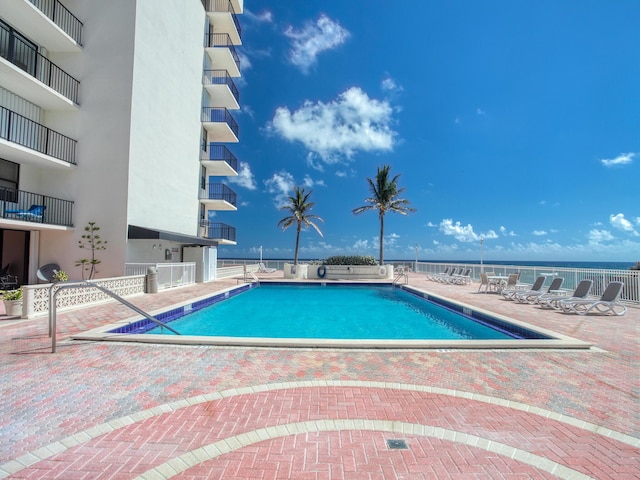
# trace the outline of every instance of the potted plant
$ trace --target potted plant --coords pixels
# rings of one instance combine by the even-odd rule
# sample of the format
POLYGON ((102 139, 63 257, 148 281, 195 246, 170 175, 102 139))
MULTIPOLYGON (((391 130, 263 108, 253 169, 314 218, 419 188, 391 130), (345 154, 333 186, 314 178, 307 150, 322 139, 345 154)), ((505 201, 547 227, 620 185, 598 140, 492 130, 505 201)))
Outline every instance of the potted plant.
POLYGON ((53 282, 64 282, 69 280, 68 274, 64 271, 60 270, 61 271, 56 271, 52 277, 53 282))
POLYGON ((6 315, 13 316, 22 316, 22 308, 23 304, 22 287, 14 290, 2 291, 2 299, 5 307, 5 311, 6 315))

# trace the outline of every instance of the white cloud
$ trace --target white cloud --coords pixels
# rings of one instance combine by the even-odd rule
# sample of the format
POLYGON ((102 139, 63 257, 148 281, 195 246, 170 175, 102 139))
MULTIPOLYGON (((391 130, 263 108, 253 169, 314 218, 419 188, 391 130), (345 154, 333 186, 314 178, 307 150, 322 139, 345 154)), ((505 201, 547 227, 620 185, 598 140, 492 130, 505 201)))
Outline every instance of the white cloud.
POLYGON ((273 23, 273 16, 272 12, 268 10, 264 10, 261 12, 256 14, 249 10, 245 8, 243 12, 243 18, 247 18, 255 22, 262 23, 273 23))
POLYGON ((546 236, 548 233, 546 231, 542 230, 534 230, 532 233, 533 235, 538 236, 546 236))
POLYGON ((477 108, 476 113, 477 115, 481 116, 486 115, 486 111, 482 110, 481 108, 477 108))
POLYGON ((589 233, 587 237, 590 244, 598 244, 604 242, 613 240, 615 238, 609 231, 605 230, 592 229, 589 233))
POLYGON ((626 165, 631 163, 636 154, 634 153, 624 153, 619 155, 613 159, 602 159, 600 160, 603 165, 607 167, 622 165, 626 165))
POLYGON ((500 233, 504 236, 510 236, 512 237, 517 236, 515 232, 513 231, 508 231, 506 227, 502 226, 499 229, 500 233))
POLYGON ((391 151, 397 134, 390 127, 393 109, 388 102, 370 98, 364 91, 357 87, 352 87, 339 95, 337 99, 328 103, 306 101, 298 110, 291 112, 287 107, 279 107, 267 128, 289 141, 299 141, 311 152, 316 154, 327 163, 337 163, 343 156, 348 158, 359 151, 391 151))
POLYGON ((381 83, 381 88, 385 91, 395 93, 403 91, 403 87, 397 84, 395 80, 390 77, 385 77, 381 83))
POLYGON ((291 25, 285 30, 284 35, 292 40, 292 46, 289 56, 290 62, 300 68, 303 73, 307 73, 311 67, 315 64, 318 54, 324 51, 332 49, 344 43, 349 36, 349 32, 338 23, 334 21, 325 15, 321 15, 315 24, 308 23, 300 30, 295 30, 291 25))
POLYGON ((639 235, 635 230, 632 223, 624 217, 624 214, 620 213, 614 215, 610 215, 610 224, 615 228, 619 230, 632 233, 634 235, 639 235))
POLYGON ((425 225, 428 227, 437 227, 438 225, 430 221, 425 225))
POLYGON ((304 179, 303 180, 303 186, 306 188, 310 188, 314 186, 314 185, 321 186, 326 186, 325 182, 322 180, 316 180, 312 179, 309 175, 305 175, 304 179))
POLYGON ((282 170, 281 172, 275 173, 268 179, 264 181, 267 191, 274 196, 273 198, 274 204, 278 208, 288 204, 288 196, 291 195, 295 184, 293 176, 288 172, 282 170))
POLYGON ((239 162, 238 172, 238 176, 234 177, 228 177, 227 179, 229 183, 236 184, 242 187, 246 188, 250 190, 255 190, 257 187, 254 176, 252 172, 248 163, 244 162, 239 162))
POLYGON ((454 236, 459 242, 472 242, 480 240, 480 238, 487 239, 494 239, 499 237, 492 229, 483 234, 476 234, 470 224, 463 226, 459 221, 454 224, 452 219, 443 219, 440 224, 440 230, 446 235, 454 236))

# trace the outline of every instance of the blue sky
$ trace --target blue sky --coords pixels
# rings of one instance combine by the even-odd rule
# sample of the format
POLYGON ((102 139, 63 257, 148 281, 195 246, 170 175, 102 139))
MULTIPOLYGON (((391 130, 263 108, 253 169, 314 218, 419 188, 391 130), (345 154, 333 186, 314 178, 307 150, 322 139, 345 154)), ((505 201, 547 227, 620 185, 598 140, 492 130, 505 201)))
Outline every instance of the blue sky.
POLYGON ((378 220, 376 212, 352 215, 369 195, 366 177, 373 178, 378 167, 389 163, 416 212, 408 216, 389 214, 385 217, 385 259, 414 259, 417 245, 420 260, 478 260, 482 237, 484 260, 640 261, 640 53, 637 30, 640 23, 640 4, 636 1, 439 1, 245 0, 245 14, 241 16, 242 32, 240 93, 241 109, 233 114, 240 127, 240 143, 227 145, 240 161, 239 177, 223 179, 238 195, 238 212, 219 212, 211 219, 237 227, 237 246, 220 248, 220 257, 257 258, 261 244, 264 258, 293 258, 295 229, 281 230, 276 223, 287 214, 278 209, 296 184, 310 189, 324 237, 309 229, 301 234, 300 258, 321 259, 333 255, 378 255, 378 220))

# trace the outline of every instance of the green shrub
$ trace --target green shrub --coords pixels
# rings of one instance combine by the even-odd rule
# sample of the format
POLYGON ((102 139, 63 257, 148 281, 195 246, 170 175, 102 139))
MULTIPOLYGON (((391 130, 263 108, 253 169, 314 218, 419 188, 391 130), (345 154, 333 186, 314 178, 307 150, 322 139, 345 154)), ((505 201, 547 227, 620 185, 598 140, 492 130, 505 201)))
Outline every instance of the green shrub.
POLYGON ((373 265, 373 266, 377 265, 377 262, 373 256, 351 255, 353 256, 333 256, 326 259, 323 263, 325 265, 373 265))

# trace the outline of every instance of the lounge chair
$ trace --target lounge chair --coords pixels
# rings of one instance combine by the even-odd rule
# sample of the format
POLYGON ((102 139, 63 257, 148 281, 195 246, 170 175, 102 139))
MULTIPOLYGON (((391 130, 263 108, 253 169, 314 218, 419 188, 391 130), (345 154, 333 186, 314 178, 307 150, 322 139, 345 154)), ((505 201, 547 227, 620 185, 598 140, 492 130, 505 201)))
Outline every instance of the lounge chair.
POLYGON ((450 272, 451 268, 452 267, 446 267, 442 272, 429 275, 428 278, 428 279, 432 281, 436 281, 439 277, 444 276, 448 276, 450 272))
POLYGON ((14 210, 6 210, 5 213, 10 214, 22 219, 31 220, 37 220, 42 221, 46 207, 42 205, 37 205, 33 204, 28 210, 20 210, 22 209, 14 210))
POLYGON ((529 292, 538 292, 542 287, 545 281, 546 277, 544 276, 539 276, 529 290, 523 290, 522 288, 506 289, 501 292, 504 298, 508 300, 513 300, 515 295, 517 294, 529 292))
POLYGON ((563 300, 565 301, 580 300, 586 299, 593 285, 593 280, 586 279, 581 281, 580 281, 572 295, 564 294, 557 294, 549 293, 539 296, 535 302, 539 304, 541 308, 550 308, 559 309, 559 302, 563 300))
POLYGON ((603 314, 624 315, 628 308, 617 300, 622 291, 624 284, 619 281, 612 281, 606 287, 600 299, 593 299, 561 300, 559 303, 560 308, 567 313, 576 313, 581 315, 585 315, 593 311, 598 314, 603 314))
POLYGON ((451 276, 447 281, 452 284, 463 285, 468 284, 472 281, 471 280, 470 274, 472 269, 468 268, 465 271, 460 274, 456 274, 451 276))
POLYGON ((561 287, 564 280, 562 277, 557 277, 553 279, 550 285, 546 291, 538 290, 540 291, 530 291, 518 292, 513 295, 512 299, 520 303, 528 303, 532 304, 536 302, 536 299, 542 295, 549 293, 549 294, 558 293, 561 287))
POLYGON ((276 271, 278 269, 272 268, 267 268, 264 263, 259 263, 259 267, 257 271, 260 273, 272 273, 276 271))

